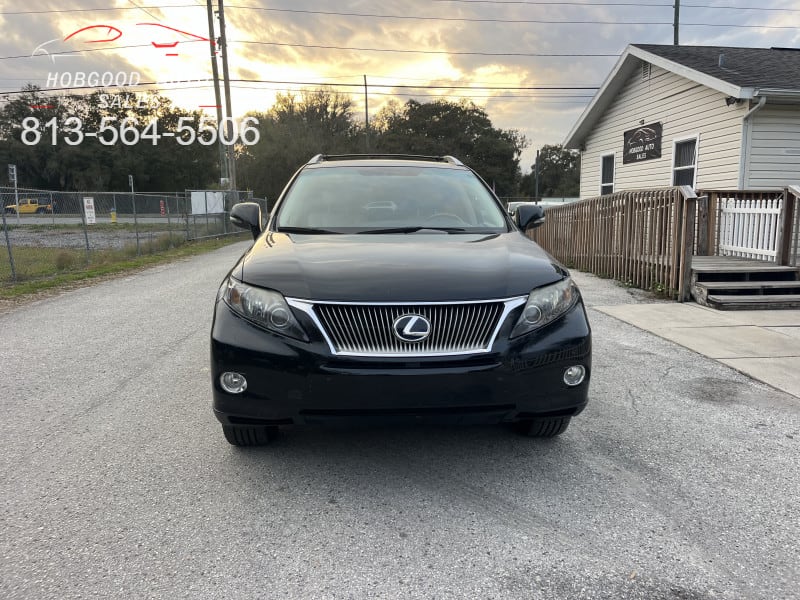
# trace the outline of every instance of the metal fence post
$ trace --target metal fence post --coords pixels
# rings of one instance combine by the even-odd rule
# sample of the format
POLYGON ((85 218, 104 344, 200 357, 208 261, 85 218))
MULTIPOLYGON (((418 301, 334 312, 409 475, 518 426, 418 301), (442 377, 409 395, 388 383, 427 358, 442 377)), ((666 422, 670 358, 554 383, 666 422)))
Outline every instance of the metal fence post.
POLYGON ((185 194, 184 199, 184 211, 183 213, 185 217, 186 227, 186 240, 188 241, 191 239, 189 221, 189 215, 190 209, 188 200, 185 194))
MULTIPOLYGON (((9 260, 12 278, 13 283, 17 281, 16 269, 13 256, 12 250, 6 218, 5 214, 5 210, 4 206, 0 207, 0 212, 2 215, 2 220, 9 260)), ((3 200, 3 204, 6 202, 3 200)))
POLYGON ((133 176, 129 174, 129 182, 131 190, 132 204, 134 219, 135 230, 136 238, 137 256, 140 256, 140 241, 139 234, 138 221, 136 207, 136 198, 134 188, 133 176))
POLYGON ((165 198, 165 205, 168 227, 168 247, 171 248, 173 247, 172 241, 171 226, 170 209, 169 205, 168 198, 165 198))
POLYGON ((87 267, 90 263, 90 249, 87 226, 85 210, 85 204, 82 198, 80 208, 81 219, 83 227, 85 240, 86 252, 86 261, 87 267))

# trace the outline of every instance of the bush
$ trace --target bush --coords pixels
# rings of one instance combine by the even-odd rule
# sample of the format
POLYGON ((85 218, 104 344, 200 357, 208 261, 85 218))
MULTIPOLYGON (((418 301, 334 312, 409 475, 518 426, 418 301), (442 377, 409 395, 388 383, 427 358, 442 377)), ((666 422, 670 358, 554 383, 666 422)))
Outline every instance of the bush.
POLYGON ((73 267, 75 261, 75 257, 73 253, 66 250, 60 250, 55 256, 55 265, 56 269, 60 271, 64 271, 69 269, 73 267))

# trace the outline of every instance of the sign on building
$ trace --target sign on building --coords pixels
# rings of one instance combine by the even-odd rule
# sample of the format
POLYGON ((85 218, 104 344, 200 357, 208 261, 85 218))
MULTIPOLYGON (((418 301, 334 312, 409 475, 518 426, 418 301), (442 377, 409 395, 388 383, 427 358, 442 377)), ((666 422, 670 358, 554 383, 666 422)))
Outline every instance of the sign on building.
POLYGON ((83 200, 85 216, 87 224, 96 224, 96 219, 94 201, 93 197, 84 197, 83 200))
POLYGON ((647 160, 661 158, 662 134, 662 123, 654 123, 645 125, 624 132, 624 143, 623 164, 635 163, 647 160))

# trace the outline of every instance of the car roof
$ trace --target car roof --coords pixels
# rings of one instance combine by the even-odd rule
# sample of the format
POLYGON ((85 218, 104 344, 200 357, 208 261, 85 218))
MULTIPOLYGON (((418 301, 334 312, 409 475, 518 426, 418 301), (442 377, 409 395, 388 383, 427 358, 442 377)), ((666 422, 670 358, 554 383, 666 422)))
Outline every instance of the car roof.
POLYGON ((304 167, 309 168, 319 168, 349 166, 355 167, 370 166, 408 166, 463 169, 468 169, 460 160, 451 156, 432 156, 393 154, 361 154, 327 155, 320 154, 313 157, 304 167))

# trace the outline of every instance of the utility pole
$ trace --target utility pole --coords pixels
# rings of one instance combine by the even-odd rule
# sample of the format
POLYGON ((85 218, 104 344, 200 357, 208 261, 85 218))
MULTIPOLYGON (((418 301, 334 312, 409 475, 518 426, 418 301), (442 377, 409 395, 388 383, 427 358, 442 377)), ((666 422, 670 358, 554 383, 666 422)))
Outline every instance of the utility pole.
POLYGON ((536 155, 536 161, 534 166, 535 172, 535 188, 534 201, 538 202, 539 194, 539 155, 541 151, 537 150, 536 155))
POLYGON ((679 26, 680 4, 680 0, 674 0, 674 21, 673 25, 674 33, 674 38, 673 45, 679 46, 679 26))
MULTIPOLYGON (((233 135, 233 118, 231 104, 230 79, 228 65, 228 56, 226 38, 226 29, 224 11, 224 0, 218 0, 218 8, 220 24, 220 47, 222 55, 222 62, 225 93, 226 113, 226 139, 232 141, 233 135)), ((227 145, 229 156, 229 167, 230 189, 235 190, 237 185, 236 182, 236 176, 234 144, 227 145)))
MULTIPOLYGON (((214 27, 214 14, 212 0, 207 0, 207 9, 210 53, 215 97, 217 124, 218 133, 222 122, 222 104, 219 80, 219 74, 216 56, 217 52, 215 39, 216 39, 214 27)), ((220 179, 228 179, 227 151, 222 142, 221 136, 218 135, 218 142, 220 173, 220 179)))
POLYGON ((367 78, 364 73, 364 88, 365 110, 365 144, 366 152, 369 153, 369 123, 368 100, 368 95, 367 78))

